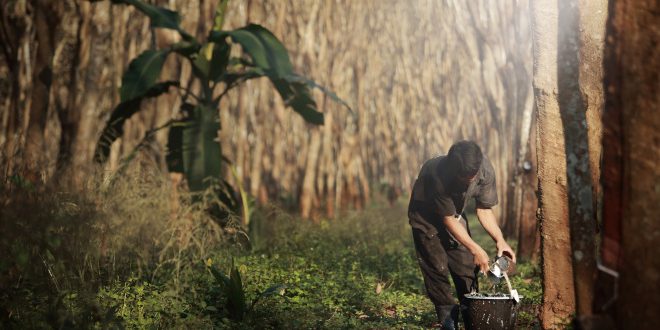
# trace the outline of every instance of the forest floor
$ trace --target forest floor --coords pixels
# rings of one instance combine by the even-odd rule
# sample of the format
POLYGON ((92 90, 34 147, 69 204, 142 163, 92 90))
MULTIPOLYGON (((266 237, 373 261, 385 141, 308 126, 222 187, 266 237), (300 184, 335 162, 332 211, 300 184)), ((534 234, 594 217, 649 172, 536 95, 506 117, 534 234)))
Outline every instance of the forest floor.
MULTIPOLYGON (((433 306, 424 294, 423 282, 416 261, 403 200, 391 206, 377 198, 364 210, 347 212, 332 220, 306 221, 274 207, 255 209, 249 229, 249 240, 237 229, 221 228, 205 215, 202 209, 191 206, 171 207, 167 190, 146 186, 140 181, 102 191, 96 188, 86 195, 42 192, 14 193, 5 199, 5 206, 0 212, 2 217, 0 245, 3 255, 0 265, 0 323, 4 328, 155 328, 309 329, 418 329, 429 328, 435 321, 433 306)), ((518 318, 519 329, 536 328, 541 296, 540 272, 534 264, 521 263, 511 281, 523 297, 518 318)), ((469 218, 474 237, 494 257, 494 245, 473 216, 469 218)))

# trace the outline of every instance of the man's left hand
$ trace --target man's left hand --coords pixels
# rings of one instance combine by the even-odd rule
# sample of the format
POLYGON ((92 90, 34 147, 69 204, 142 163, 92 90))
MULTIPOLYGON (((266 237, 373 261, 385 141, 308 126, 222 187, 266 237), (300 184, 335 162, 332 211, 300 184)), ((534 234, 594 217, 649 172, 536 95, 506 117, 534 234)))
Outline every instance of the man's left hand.
POLYGON ((502 240, 502 241, 496 243, 497 251, 497 255, 500 256, 505 255, 511 258, 514 263, 516 263, 516 258, 515 254, 512 249, 506 241, 502 240))

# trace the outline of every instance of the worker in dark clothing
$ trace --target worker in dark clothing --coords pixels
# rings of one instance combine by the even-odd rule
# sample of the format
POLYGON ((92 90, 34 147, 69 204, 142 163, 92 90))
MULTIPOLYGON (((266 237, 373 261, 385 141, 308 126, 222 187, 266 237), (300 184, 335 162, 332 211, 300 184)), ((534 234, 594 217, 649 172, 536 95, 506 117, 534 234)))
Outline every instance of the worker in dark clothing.
MULTIPOLYGON (((489 256, 471 237, 467 220, 463 212, 470 197, 476 200, 476 214, 481 224, 496 243, 498 256, 507 255, 515 262, 515 254, 504 238, 491 208, 498 202, 494 169, 488 159, 484 157, 479 146, 471 141, 461 141, 453 144, 447 155, 433 158, 424 163, 413 188, 408 213, 418 260, 424 279, 427 294, 434 304, 441 329, 457 329, 459 307, 451 293, 450 276, 452 277, 460 304, 461 310, 465 309, 465 294, 477 290, 477 275, 479 271, 486 273, 489 268, 489 256)), ((467 316, 463 313, 464 322, 467 316)))

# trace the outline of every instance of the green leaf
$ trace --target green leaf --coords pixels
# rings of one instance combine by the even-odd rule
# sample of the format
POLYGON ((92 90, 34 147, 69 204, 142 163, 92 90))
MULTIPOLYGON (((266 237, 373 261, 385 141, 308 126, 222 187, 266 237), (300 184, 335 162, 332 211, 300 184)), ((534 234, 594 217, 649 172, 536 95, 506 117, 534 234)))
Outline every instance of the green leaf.
POLYGON ((141 102, 146 98, 156 97, 168 91, 170 86, 179 86, 179 81, 166 81, 164 82, 156 83, 146 90, 142 91, 143 93, 131 99, 124 101, 117 105, 113 111, 102 132, 97 144, 94 158, 96 162, 101 163, 105 162, 109 155, 111 146, 114 141, 123 134, 123 123, 134 114, 140 110, 141 102))
POLYGON ((184 126, 182 134, 182 138, 183 166, 190 190, 194 192, 199 192, 207 189, 210 185, 208 178, 214 178, 220 180, 221 176, 221 162, 222 162, 220 145, 217 140, 219 128, 219 120, 217 110, 198 105, 192 112, 188 125, 184 126))
POLYGON ((244 289, 242 285, 241 277, 237 267, 232 267, 230 275, 230 281, 231 283, 227 291, 227 308, 229 312, 231 318, 241 321, 247 311, 247 303, 244 289))
POLYGON ((150 26, 153 28, 167 28, 177 30, 185 40, 194 40, 193 37, 181 29, 179 25, 181 20, 180 16, 177 12, 164 8, 145 3, 139 0, 110 0, 115 4, 125 4, 132 5, 144 14, 150 18, 150 26))
POLYGON ((259 301, 263 298, 275 295, 276 294, 283 295, 286 288, 286 285, 281 284, 277 284, 271 286, 257 295, 255 299, 253 300, 249 310, 252 310, 258 301, 259 301))
POLYGON ((212 57, 210 62, 209 75, 209 79, 218 82, 222 76, 227 70, 227 67, 229 63, 230 50, 230 46, 225 42, 219 43, 214 43, 212 57))
POLYGON ((241 202, 239 198, 239 194, 236 191, 231 185, 230 183, 223 179, 219 188, 215 192, 216 196, 221 203, 228 209, 233 212, 238 212, 241 205, 241 202))
POLYGON ((240 82, 262 77, 266 74, 264 71, 258 68, 253 68, 242 72, 229 72, 225 74, 222 78, 222 80, 229 85, 240 82))
POLYGON ((193 56, 192 60, 193 70, 196 76, 205 80, 209 80, 210 62, 206 56, 207 48, 212 46, 212 44, 208 43, 202 46, 197 53, 193 56))
POLYGON ((171 47, 172 51, 173 51, 184 56, 189 57, 193 54, 197 53, 201 47, 201 45, 195 41, 184 41, 186 40, 175 43, 171 47))
POLYGON ((216 269, 214 268, 210 268, 212 274, 216 280, 223 288, 229 286, 231 283, 230 278, 216 269))
POLYGON ((349 104, 334 93, 325 87, 321 85, 310 79, 294 74, 283 78, 289 82, 301 82, 305 84, 310 88, 314 88, 318 89, 334 101, 344 106, 353 114, 353 111, 349 104))
POLYGON ((323 114, 317 111, 316 103, 312 97, 309 88, 305 83, 299 82, 291 82, 284 78, 275 79, 271 78, 271 82, 274 84, 276 89, 284 101, 285 105, 290 106, 294 111, 298 113, 308 122, 318 125, 324 125, 324 118, 323 114))
POLYGON ((128 101, 140 97, 146 93, 148 89, 153 86, 160 75, 163 65, 169 52, 168 50, 147 50, 131 61, 127 70, 124 74, 122 80, 122 84, 120 90, 120 98, 122 102, 128 101))
POLYGON ((117 4, 121 3, 135 6, 140 11, 150 18, 151 27, 159 27, 179 30, 179 24, 181 19, 178 13, 167 9, 148 4, 138 0, 112 0, 113 3, 117 4))
POLYGON ((216 8, 215 14, 214 21, 213 31, 220 31, 222 28, 226 11, 227 5, 229 1, 230 0, 218 0, 218 4, 216 8))
POLYGON ((255 66, 263 69, 272 76, 279 77, 283 77, 293 73, 293 68, 287 50, 275 36, 268 29, 256 24, 250 24, 242 28, 230 31, 212 31, 209 37, 209 41, 216 42, 223 42, 228 36, 235 42, 240 44, 243 49, 253 60, 255 66))
POLYGON ((226 37, 230 37, 235 42, 239 43, 245 52, 252 58, 255 67, 263 71, 264 75, 268 76, 283 99, 286 105, 291 107, 307 121, 314 124, 322 125, 324 121, 323 114, 317 111, 316 104, 306 83, 298 81, 292 81, 287 78, 294 75, 292 65, 287 50, 283 45, 270 31, 259 25, 251 24, 245 27, 231 31, 213 31, 209 37, 209 41, 218 42, 225 41, 226 37))
POLYGON ((193 68, 197 76, 206 80, 216 81, 220 81, 222 76, 227 70, 228 62, 229 64, 230 46, 224 41, 216 43, 213 42, 204 44, 194 56, 192 60, 193 68))

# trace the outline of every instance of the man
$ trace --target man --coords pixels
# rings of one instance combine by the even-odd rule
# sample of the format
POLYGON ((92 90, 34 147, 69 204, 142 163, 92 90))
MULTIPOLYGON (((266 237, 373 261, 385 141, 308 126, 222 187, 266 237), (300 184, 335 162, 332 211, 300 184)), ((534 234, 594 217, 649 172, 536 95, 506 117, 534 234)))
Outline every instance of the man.
MULTIPOLYGON (((409 221, 411 225, 418 260, 424 279, 427 294, 434 304, 440 325, 442 329, 456 329, 459 309, 451 293, 449 274, 452 277, 461 306, 465 305, 465 294, 478 289, 476 276, 478 271, 485 273, 489 268, 489 256, 471 237, 467 221, 463 212, 469 199, 474 198, 476 202, 476 214, 481 224, 496 243, 498 256, 507 255, 515 261, 515 255, 504 239, 491 208, 498 203, 495 175, 492 165, 483 155, 478 145, 471 141, 461 141, 453 144, 447 155, 433 158, 425 162, 414 185, 408 211, 409 221)), ((464 321, 467 314, 463 313, 464 321)))

